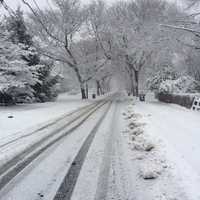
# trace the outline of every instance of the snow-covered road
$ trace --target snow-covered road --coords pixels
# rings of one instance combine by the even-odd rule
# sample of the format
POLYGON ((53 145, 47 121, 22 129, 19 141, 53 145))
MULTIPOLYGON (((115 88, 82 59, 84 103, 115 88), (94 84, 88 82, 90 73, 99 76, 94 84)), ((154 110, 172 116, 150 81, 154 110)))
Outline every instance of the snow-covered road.
MULTIPOLYGON (((88 135, 95 125, 96 123, 107 108, 107 106, 105 106, 93 115, 81 126, 77 129, 71 134, 70 134, 60 142, 53 145, 49 148, 35 160, 26 167, 23 171, 10 181, 8 185, 1 190, 0 195, 0 199, 7 200, 15 199, 16 200, 23 200, 44 199, 48 200, 53 199, 65 175, 68 171, 73 162, 75 157, 88 135)), ((68 129, 65 129, 61 132, 65 133, 68 129)))
POLYGON ((94 141, 89 151, 81 171, 75 188, 72 196, 71 200, 108 200, 112 199, 121 200, 132 200, 134 196, 133 195, 134 190, 132 187, 132 178, 130 174, 131 167, 129 161, 129 157, 127 160, 127 149, 123 147, 127 142, 122 137, 121 133, 124 123, 122 123, 122 115, 121 115, 124 105, 118 102, 114 102, 108 114, 102 127, 98 132, 94 141))
MULTIPOLYGON (((105 117, 109 111, 108 115, 113 115, 113 109, 109 109, 111 104, 107 101, 97 101, 99 104, 93 103, 91 108, 87 109, 88 111, 81 118, 79 117, 75 121, 75 125, 69 126, 59 131, 59 135, 63 135, 66 137, 61 137, 62 140, 57 140, 55 144, 50 146, 35 157, 32 162, 26 161, 30 157, 34 156, 34 152, 24 158, 20 155, 23 164, 26 168, 17 165, 12 167, 5 176, 1 174, 1 186, 0 199, 13 199, 18 200, 36 199, 40 198, 44 199, 57 199, 57 193, 60 199, 58 188, 62 186, 63 179, 75 165, 82 159, 84 163, 85 157, 96 134, 101 134, 101 128, 98 126, 104 127, 104 123, 107 123, 106 127, 110 126, 111 121, 110 117, 105 117), (74 130, 73 126, 76 127, 79 122, 85 122, 74 130), (72 134, 66 134, 69 130, 73 129, 72 134), (10 175, 14 177, 7 183, 6 179, 10 179, 10 175), (18 175, 11 175, 17 171, 18 175), (5 181, 7 185, 3 185, 5 181)), ((76 177, 75 179, 70 175, 70 179, 68 185, 69 188, 73 190, 74 185, 70 183, 76 183, 76 177)), ((68 118, 64 118, 66 121, 61 120, 60 125, 67 123, 68 118)), ((18 161, 17 156, 11 163, 18 161)), ((34 137, 42 137, 38 134, 34 134, 34 137)), ((16 145, 16 154, 18 151, 18 145, 16 145)), ((79 171, 77 171, 75 177, 79 175, 79 171)), ((66 192, 65 196, 72 196, 66 192)), ((85 112, 85 111, 81 109, 80 113, 85 112)), ((47 132, 51 130, 47 127, 47 132)), ((81 162, 76 166, 82 165, 81 162)), ((23 137, 19 142, 24 139, 23 137)), ((54 138, 53 134, 51 138, 54 138)), ((6 153, 3 152, 2 155, 6 153)), ((10 152, 9 147, 8 150, 10 152)), ((48 147, 48 140, 47 145, 48 147)))
MULTIPOLYGON (((130 166, 127 164, 126 151, 123 147, 124 143, 121 133, 123 127, 123 123, 121 123, 122 111, 123 107, 120 102, 122 96, 118 94, 113 98, 110 105, 110 101, 92 115, 79 127, 61 141, 48 148, 16 176, 10 180, 8 184, 1 189, 0 194, 0 199, 5 200, 36 200, 43 199, 48 200, 55 199, 90 200, 94 199, 99 200, 110 199, 111 197, 115 199, 131 199, 133 191, 131 185, 131 180, 129 174, 130 166)), ((66 129, 61 132, 67 131, 66 129)))
MULTIPOLYGON (((130 100, 130 98, 124 98, 124 94, 115 94, 108 102, 88 116, 85 121, 70 134, 64 134, 71 129, 70 126, 63 129, 59 134, 64 136, 54 144, 50 146, 42 152, 31 162, 0 191, 0 199, 5 200, 76 200, 168 200, 173 200, 177 199, 186 200, 199 200, 200 196, 198 191, 200 187, 200 161, 199 157, 200 151, 200 127, 199 122, 200 114, 175 105, 164 104, 157 102, 141 102, 130 100)), ((76 103, 76 107, 95 102, 85 102, 81 104, 76 103)), ((66 122, 61 121, 59 126, 66 122)), ((57 103, 62 107, 62 103, 57 103)), ((74 123, 79 123, 76 119, 74 123)), ((42 137, 38 135, 33 137, 42 137)))

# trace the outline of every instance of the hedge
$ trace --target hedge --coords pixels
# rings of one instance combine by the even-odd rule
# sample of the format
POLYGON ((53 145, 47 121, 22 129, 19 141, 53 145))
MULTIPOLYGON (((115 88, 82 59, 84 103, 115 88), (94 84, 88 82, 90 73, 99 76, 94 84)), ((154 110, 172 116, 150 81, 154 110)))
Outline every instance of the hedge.
POLYGON ((168 94, 161 93, 157 94, 157 97, 159 101, 167 103, 172 103, 180 105, 190 109, 191 108, 195 97, 194 95, 190 95, 184 94, 185 95, 179 94, 168 94))

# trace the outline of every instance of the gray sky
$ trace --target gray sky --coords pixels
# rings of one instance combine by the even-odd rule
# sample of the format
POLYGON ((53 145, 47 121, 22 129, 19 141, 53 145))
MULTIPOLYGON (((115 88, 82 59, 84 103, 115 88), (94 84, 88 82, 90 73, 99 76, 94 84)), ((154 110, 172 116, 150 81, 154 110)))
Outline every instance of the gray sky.
MULTIPOLYGON (((23 9, 27 9, 26 6, 24 6, 21 0, 4 0, 8 5, 14 9, 16 9, 20 4, 23 9)), ((39 5, 43 7, 47 6, 46 0, 36 0, 36 1, 39 5)), ((82 0, 83 3, 87 3, 93 0, 82 0)), ((113 2, 116 0, 105 0, 108 2, 113 2)), ((31 3, 34 1, 30 0, 27 0, 27 2, 31 3)), ((51 0, 47 0, 50 2, 51 2, 51 0)))
MULTIPOLYGON (((28 10, 26 6, 23 4, 21 0, 4 0, 8 5, 14 9, 16 9, 20 4, 21 6, 24 10, 28 10)), ((46 1, 47 3, 47 1, 51 2, 51 0, 34 0, 42 7, 48 6, 47 5, 46 1)), ((106 2, 111 3, 117 1, 115 0, 105 0, 106 2)), ((82 0, 83 3, 87 3, 93 0, 82 0)), ((0 13, 5 13, 4 9, 0 8, 0 13)), ((176 2, 181 0, 169 0, 167 1, 176 2)), ((33 3, 33 0, 27 0, 27 2, 32 3, 33 3)))

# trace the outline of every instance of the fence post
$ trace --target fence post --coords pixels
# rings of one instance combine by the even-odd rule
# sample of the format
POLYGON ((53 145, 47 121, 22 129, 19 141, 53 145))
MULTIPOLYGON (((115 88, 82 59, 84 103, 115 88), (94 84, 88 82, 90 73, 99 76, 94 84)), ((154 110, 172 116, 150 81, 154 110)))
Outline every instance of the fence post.
POLYGON ((200 97, 195 97, 193 103, 192 108, 191 109, 195 111, 200 111, 200 97))

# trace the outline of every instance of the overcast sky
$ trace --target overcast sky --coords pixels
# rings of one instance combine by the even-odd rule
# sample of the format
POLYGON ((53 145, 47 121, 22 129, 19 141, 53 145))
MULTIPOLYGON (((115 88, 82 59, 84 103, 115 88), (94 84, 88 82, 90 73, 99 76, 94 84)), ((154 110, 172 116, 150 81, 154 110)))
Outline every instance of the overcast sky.
MULTIPOLYGON (((22 8, 26 10, 28 10, 26 6, 24 5, 23 4, 21 0, 4 0, 7 4, 8 5, 14 9, 16 9, 20 4, 22 8)), ((42 7, 46 7, 47 5, 47 3, 45 2, 49 1, 49 2, 52 0, 34 0, 42 7)), ((111 3, 117 1, 115 0, 105 0, 106 2, 111 3)), ((87 3, 93 0, 82 0, 83 3, 87 3)), ((2 8, 0 8, 0 12, 2 13, 5 12, 2 8)), ((27 2, 32 3, 33 3, 33 0, 27 0, 27 2)), ((176 2, 181 0, 169 0, 167 1, 171 1, 176 2)))
MULTIPOLYGON (((26 9, 26 8, 21 2, 23 1, 19 0, 4 0, 6 3, 14 9, 18 7, 20 4, 21 6, 21 7, 26 9)), ((39 5, 43 7, 47 6, 47 0, 36 0, 36 1, 39 5)), ((87 3, 93 0, 82 0, 83 3, 87 3)), ((108 2, 113 2, 117 0, 115 0, 105 0, 108 2)), ((27 2, 31 3, 34 1, 32 0, 27 0, 27 2)), ((48 0, 49 2, 52 0, 48 0)))
MULTIPOLYGON (((28 11, 28 8, 23 4, 21 0, 4 0, 6 3, 8 5, 15 10, 19 5, 20 5, 23 10, 28 11)), ((34 0, 42 7, 46 7, 47 5, 47 1, 50 2, 52 1, 50 0, 34 0)), ((5 10, 4 9, 0 7, 0 13, 3 14, 5 13, 5 10)), ((80 0, 84 3, 88 3, 93 0, 80 0)), ((109 3, 111 3, 117 0, 104 0, 107 1, 109 3)), ((32 4, 33 4, 33 0, 25 0, 28 2, 32 4)))

